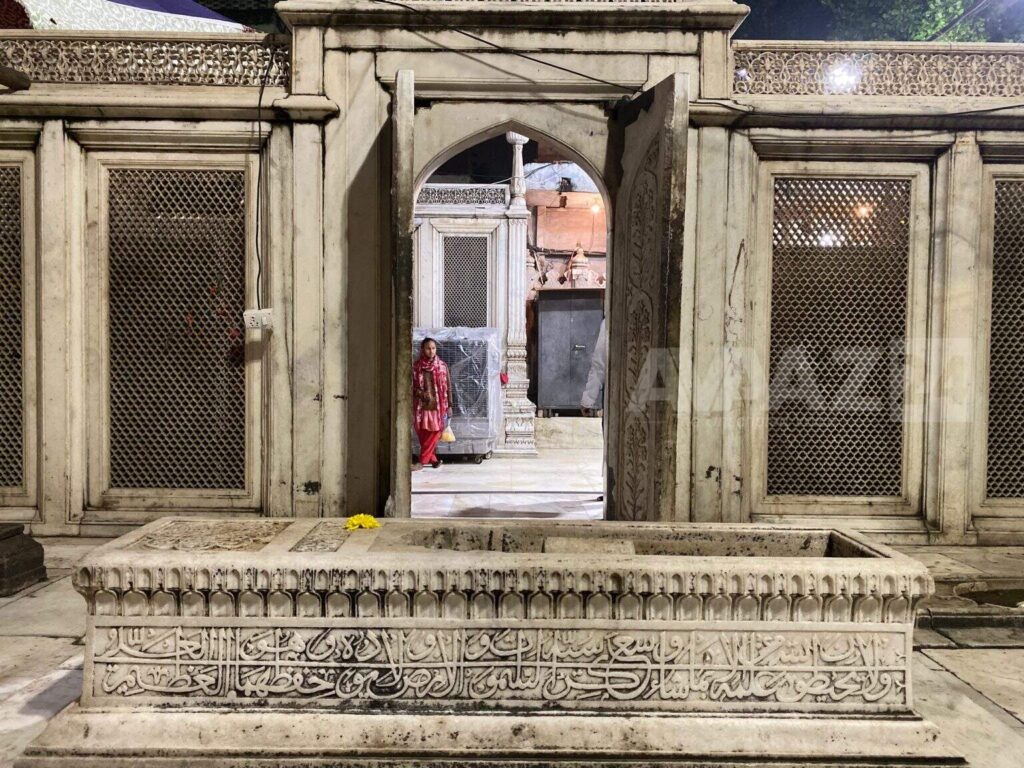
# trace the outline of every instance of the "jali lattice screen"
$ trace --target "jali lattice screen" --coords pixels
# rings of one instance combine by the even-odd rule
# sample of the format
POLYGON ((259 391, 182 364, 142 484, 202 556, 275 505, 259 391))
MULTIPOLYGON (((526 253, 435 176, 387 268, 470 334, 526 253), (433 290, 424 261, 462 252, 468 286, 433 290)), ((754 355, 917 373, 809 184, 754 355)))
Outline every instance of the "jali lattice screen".
POLYGON ((488 323, 488 238, 484 236, 445 236, 443 240, 444 327, 486 327, 488 323))
POLYGON ((898 179, 829 177, 775 178, 771 293, 770 380, 767 459, 767 490, 770 495, 894 497, 902 493, 903 419, 908 276, 911 229, 911 181, 898 179))
POLYGON ((1002 179, 995 183, 995 216, 993 238, 988 431, 987 442, 987 498, 1024 498, 1024 452, 1024 390, 1021 380, 1024 363, 1024 229, 1024 181, 1002 179))
POLYGON ((23 287, 22 179, 20 166, 0 166, 0 487, 19 487, 23 483, 23 418, 24 397, 23 388, 23 287))
POLYGON ((245 174, 242 170, 121 168, 109 170, 108 220, 110 484, 112 488, 207 489, 242 489, 246 480, 246 396, 244 327, 246 237, 245 174))

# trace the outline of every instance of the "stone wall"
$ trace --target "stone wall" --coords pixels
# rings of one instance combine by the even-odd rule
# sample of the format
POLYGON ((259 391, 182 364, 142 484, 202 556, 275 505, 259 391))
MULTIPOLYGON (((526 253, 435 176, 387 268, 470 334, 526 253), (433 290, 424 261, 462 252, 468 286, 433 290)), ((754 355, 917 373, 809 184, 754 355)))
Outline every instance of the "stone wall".
MULTIPOLYGON (((22 316, 21 348, 4 369, 6 475, 0 497, 3 519, 29 523, 35 533, 109 534, 180 509, 217 515, 340 516, 355 512, 404 514, 393 424, 402 411, 395 384, 404 376, 391 341, 399 303, 393 294, 391 101, 403 70, 416 76, 405 164, 413 187, 460 148, 509 131, 542 135, 595 178, 613 217, 622 184, 622 131, 629 109, 615 104, 679 71, 689 83, 684 198, 672 226, 681 238, 679 393, 671 404, 682 419, 671 444, 673 515, 678 519, 800 523, 827 518, 903 542, 1013 542, 1024 536, 1024 504, 1013 471, 1017 421, 1012 391, 988 382, 1012 382, 1018 365, 1009 306, 1018 236, 1008 216, 1024 162, 1016 73, 1024 54, 1018 46, 728 42, 743 9, 732 4, 606 4, 585 18, 556 2, 542 13, 547 29, 490 29, 504 50, 421 25, 399 8, 349 3, 328 13, 297 2, 280 6, 292 25, 291 44, 247 35, 196 40, 32 32, 3 33, 0 57, 31 75, 32 88, 0 97, 0 162, 11 179, 3 268, 20 273, 21 287, 0 297, 12 317, 22 316), (195 478, 160 489, 112 485, 110 397, 106 286, 111 229, 110 184, 120 169, 143 167, 210 177, 225 171, 244 176, 245 302, 274 308, 273 330, 244 332, 244 387, 234 393, 245 421, 238 487, 220 488, 195 478), (895 492, 879 494, 770 494, 767 403, 771 340, 774 184, 789 178, 891 181, 906 186, 906 307, 901 428, 892 469, 895 492)), ((160 357, 217 312, 218 300, 207 297, 158 327, 135 324, 154 352, 139 368, 161 386, 160 357)), ((205 434, 171 447, 202 464, 205 434)))

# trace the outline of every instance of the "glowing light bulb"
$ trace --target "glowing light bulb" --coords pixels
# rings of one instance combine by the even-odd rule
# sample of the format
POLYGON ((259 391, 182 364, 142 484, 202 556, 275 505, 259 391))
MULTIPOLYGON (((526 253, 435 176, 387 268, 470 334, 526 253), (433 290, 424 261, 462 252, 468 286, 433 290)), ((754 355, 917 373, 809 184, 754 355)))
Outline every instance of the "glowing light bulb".
POLYGON ((864 202, 855 206, 854 210, 854 214, 857 218, 866 219, 872 215, 874 206, 870 203, 864 202))
POLYGON ((593 204, 590 209, 593 214, 595 214, 599 213, 601 209, 599 205, 597 204, 593 204))
POLYGON ((856 90, 860 82, 862 74, 860 69, 854 62, 847 60, 838 62, 829 67, 825 75, 825 89, 827 93, 849 93, 856 90))
POLYGON ((819 234, 818 243, 821 247, 835 247, 838 243, 838 238, 835 233, 828 231, 824 231, 819 234))

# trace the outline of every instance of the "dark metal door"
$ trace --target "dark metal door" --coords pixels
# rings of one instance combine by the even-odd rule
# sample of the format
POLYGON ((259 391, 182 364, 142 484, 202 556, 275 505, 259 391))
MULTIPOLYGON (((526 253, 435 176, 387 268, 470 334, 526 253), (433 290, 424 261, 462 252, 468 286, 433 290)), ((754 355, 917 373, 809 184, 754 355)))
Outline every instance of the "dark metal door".
POLYGON ((538 294, 538 342, 537 359, 538 381, 538 408, 551 410, 570 410, 579 409, 603 315, 603 290, 551 290, 538 294))

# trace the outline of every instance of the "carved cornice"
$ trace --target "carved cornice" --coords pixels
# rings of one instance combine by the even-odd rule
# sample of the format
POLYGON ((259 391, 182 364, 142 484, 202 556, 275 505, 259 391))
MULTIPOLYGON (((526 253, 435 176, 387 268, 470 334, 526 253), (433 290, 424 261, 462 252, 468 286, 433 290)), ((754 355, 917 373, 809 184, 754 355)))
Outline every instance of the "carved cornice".
MULTIPOLYGON (((349 533, 334 520, 311 523, 275 520, 231 521, 171 520, 149 525, 88 557, 74 574, 74 583, 97 615, 138 615, 127 605, 145 606, 158 594, 168 605, 160 611, 185 610, 186 592, 205 605, 209 593, 223 593, 227 602, 238 603, 244 591, 265 604, 271 593, 308 594, 309 611, 331 615, 330 600, 347 605, 348 615, 379 615, 390 604, 411 606, 410 610, 451 599, 469 607, 478 598, 493 607, 496 616, 546 617, 567 611, 565 600, 579 618, 679 619, 711 615, 727 619, 773 618, 819 620, 842 615, 861 621, 910 621, 915 601, 933 592, 933 581, 920 563, 887 550, 874 555, 866 544, 843 533, 836 546, 851 550, 843 557, 680 556, 666 553, 625 555, 620 552, 562 554, 539 551, 545 541, 573 535, 570 527, 470 529, 387 523, 380 531, 349 533), (496 538, 531 547, 525 551, 488 550, 483 542, 496 538)), ((650 542, 652 533, 636 531, 637 541, 650 542)), ((619 523, 623 541, 630 542, 630 531, 619 523)))
POLYGON ((259 149, 268 139, 273 129, 272 123, 264 122, 257 127, 252 124, 229 121, 203 121, 184 128, 182 122, 151 120, 147 122, 100 120, 96 121, 73 121, 67 123, 67 132, 81 145, 90 149, 122 149, 141 148, 161 150, 220 151, 259 149))
POLYGON ((11 149, 25 149, 35 147, 42 129, 41 123, 35 121, 19 120, 0 120, 0 148, 11 149))
POLYGON ((642 2, 626 2, 615 0, 415 0, 403 7, 366 0, 289 0, 275 5, 276 12, 289 26, 352 26, 396 27, 406 29, 434 29, 447 26, 503 27, 599 30, 605 34, 610 31, 638 29, 651 30, 731 30, 736 28, 749 12, 748 8, 731 0, 646 0, 642 2))
POLYGON ((269 88, 288 86, 290 74, 290 48, 285 41, 252 34, 205 36, 184 39, 162 35, 84 34, 30 33, 5 31, 0 34, 0 63, 26 73, 33 83, 62 84, 117 84, 258 87, 263 83, 269 88))

